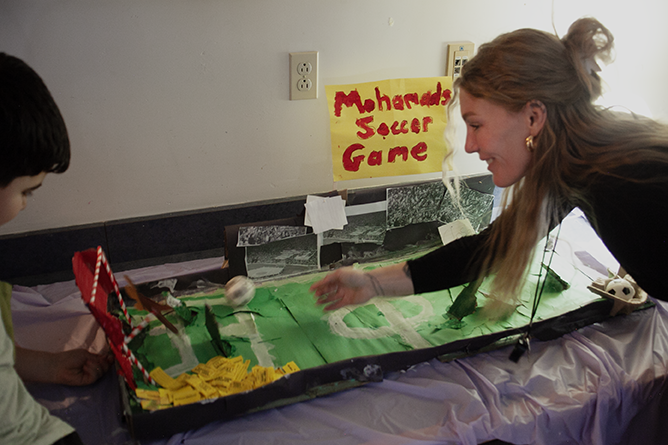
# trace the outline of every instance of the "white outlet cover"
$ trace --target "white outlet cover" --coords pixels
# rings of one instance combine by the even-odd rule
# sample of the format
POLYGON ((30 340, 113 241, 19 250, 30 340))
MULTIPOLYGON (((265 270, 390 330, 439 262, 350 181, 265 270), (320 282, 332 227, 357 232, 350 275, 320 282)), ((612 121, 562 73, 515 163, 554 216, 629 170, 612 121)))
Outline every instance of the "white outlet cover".
POLYGON ((314 99, 318 98, 318 51, 309 51, 307 52, 301 52, 289 53, 290 67, 289 78, 290 76, 290 100, 314 99))

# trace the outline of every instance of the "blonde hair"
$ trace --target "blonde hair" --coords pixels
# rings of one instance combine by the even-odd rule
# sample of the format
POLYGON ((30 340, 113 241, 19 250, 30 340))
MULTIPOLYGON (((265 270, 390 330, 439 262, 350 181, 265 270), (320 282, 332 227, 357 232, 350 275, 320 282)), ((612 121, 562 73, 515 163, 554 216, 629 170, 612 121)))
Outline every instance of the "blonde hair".
POLYGON ((484 259, 478 275, 495 274, 491 291, 497 299, 508 302, 517 297, 524 282, 536 244, 574 205, 588 211, 587 187, 596 176, 608 174, 619 166, 648 160, 668 163, 668 132, 666 127, 650 119, 600 108, 593 103, 602 93, 601 79, 596 72, 597 61, 610 62, 614 36, 594 18, 582 18, 573 23, 563 38, 535 29, 522 29, 502 35, 480 47, 478 53, 465 66, 454 84, 456 93, 461 87, 474 97, 486 99, 511 111, 520 111, 528 102, 538 100, 546 106, 547 121, 534 141, 535 148, 529 168, 522 179, 504 192, 502 213, 490 227, 490 235, 482 253, 484 259))

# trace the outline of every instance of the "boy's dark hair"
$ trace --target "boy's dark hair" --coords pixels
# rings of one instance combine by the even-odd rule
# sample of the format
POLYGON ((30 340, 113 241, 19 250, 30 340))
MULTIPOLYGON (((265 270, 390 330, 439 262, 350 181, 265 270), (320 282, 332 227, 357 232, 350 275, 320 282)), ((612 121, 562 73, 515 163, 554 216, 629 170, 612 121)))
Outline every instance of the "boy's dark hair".
POLYGON ((39 75, 22 60, 0 52, 0 187, 5 187, 16 178, 22 176, 34 176, 44 172, 62 173, 68 168, 70 159, 70 145, 65 123, 53 98, 39 75))

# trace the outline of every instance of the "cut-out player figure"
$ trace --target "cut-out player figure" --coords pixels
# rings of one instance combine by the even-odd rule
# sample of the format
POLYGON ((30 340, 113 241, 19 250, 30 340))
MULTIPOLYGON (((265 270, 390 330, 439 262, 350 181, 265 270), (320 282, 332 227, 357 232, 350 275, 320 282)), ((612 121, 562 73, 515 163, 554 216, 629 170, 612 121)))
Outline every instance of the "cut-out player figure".
POLYGON ((668 244, 668 127, 651 119, 598 106, 593 103, 602 93, 597 60, 609 62, 614 36, 599 22, 591 17, 574 21, 563 39, 539 30, 523 29, 505 34, 480 47, 478 52, 464 67, 454 83, 455 96, 450 106, 458 100, 467 130, 465 149, 486 161, 495 185, 506 188, 500 216, 479 234, 458 239, 418 259, 364 273, 352 268, 340 268, 312 286, 318 303, 330 311, 346 305, 363 303, 376 296, 401 296, 449 288, 492 276, 491 300, 484 305, 490 316, 500 317, 513 311, 537 242, 575 206, 582 210, 604 243, 625 270, 650 296, 668 301, 668 281, 664 279, 668 244))
MULTIPOLYGON (((11 220, 26 206, 26 200, 40 185, 49 172, 61 173, 69 167, 70 147, 66 128, 59 110, 43 81, 31 68, 18 58, 0 52, 0 226, 11 220)), ((12 285, 0 282, 0 306, 3 325, 0 329, 0 420, 0 443, 7 444, 23 443, 36 444, 82 444, 81 439, 71 426, 49 414, 48 410, 33 399, 22 382, 29 381, 70 385, 86 385, 94 382, 106 373, 114 358, 106 354, 98 355, 82 349, 53 353, 23 349, 13 344, 13 331, 10 304, 12 285)))

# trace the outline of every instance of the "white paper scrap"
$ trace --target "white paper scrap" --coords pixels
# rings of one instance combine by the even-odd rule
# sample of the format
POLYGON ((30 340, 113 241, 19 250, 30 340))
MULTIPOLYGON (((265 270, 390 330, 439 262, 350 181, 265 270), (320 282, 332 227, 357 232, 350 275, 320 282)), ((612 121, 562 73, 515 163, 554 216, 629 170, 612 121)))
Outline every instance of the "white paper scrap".
POLYGON ((348 223, 345 211, 345 203, 340 196, 329 197, 325 198, 311 195, 307 195, 305 220, 304 224, 313 228, 314 233, 318 234, 328 230, 335 229, 342 230, 344 226, 348 223))
POLYGON ((445 245, 457 239, 465 236, 474 235, 475 232, 469 220, 467 219, 461 219, 453 222, 439 227, 439 233, 441 237, 443 244, 445 245))

